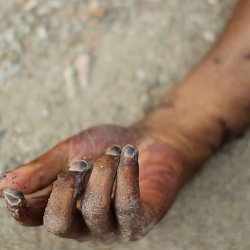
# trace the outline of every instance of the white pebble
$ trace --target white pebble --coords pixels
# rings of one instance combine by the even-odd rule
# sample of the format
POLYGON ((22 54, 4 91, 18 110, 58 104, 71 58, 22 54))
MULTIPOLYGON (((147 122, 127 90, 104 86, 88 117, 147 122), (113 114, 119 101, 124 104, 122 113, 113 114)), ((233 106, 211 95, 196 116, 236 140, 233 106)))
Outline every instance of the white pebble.
POLYGON ((75 64, 75 68, 77 73, 78 80, 82 89, 86 88, 88 85, 89 78, 90 64, 90 59, 89 55, 85 54, 82 54, 76 58, 75 64))
POLYGON ((205 40, 210 42, 214 42, 216 38, 214 33, 210 31, 205 31, 203 34, 203 36, 205 40))

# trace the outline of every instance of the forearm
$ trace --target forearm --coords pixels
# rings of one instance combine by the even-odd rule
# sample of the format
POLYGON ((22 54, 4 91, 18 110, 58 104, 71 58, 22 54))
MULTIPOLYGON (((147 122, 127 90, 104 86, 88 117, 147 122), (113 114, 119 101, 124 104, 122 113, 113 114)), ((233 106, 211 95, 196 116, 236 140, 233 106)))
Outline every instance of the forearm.
POLYGON ((224 33, 214 48, 198 66, 193 70, 191 74, 172 90, 164 99, 162 103, 141 122, 139 126, 143 127, 152 134, 161 138, 181 152, 187 165, 194 169, 196 169, 220 147, 229 136, 237 134, 247 128, 250 120, 250 11, 250 0, 242 0, 238 4, 228 25, 224 33))

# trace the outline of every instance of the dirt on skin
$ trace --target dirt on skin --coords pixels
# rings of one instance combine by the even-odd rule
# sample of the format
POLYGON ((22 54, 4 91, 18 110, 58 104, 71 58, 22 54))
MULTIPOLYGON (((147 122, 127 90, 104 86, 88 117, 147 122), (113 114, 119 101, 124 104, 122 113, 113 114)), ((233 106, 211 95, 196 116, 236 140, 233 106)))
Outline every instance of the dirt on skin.
MULTIPOLYGON (((177 83, 200 59, 210 48, 220 33, 236 1, 205 0, 201 1, 185 0, 145 0, 81 1, 53 0, 49 1, 35 0, 9 0, 0 2, 0 148, 0 170, 5 171, 32 159, 53 145, 59 140, 90 126, 102 123, 130 124, 139 119, 159 102, 164 93, 177 83)), ((2 200, 0 210, 0 248, 8 250, 17 249, 119 249, 169 249, 173 250, 190 249, 195 250, 226 249, 250 249, 249 231, 250 203, 249 187, 250 171, 250 134, 246 133, 243 137, 229 144, 207 164, 205 168, 191 183, 186 186, 167 215, 147 236, 138 242, 126 243, 119 243, 109 246, 94 242, 80 243, 76 241, 59 238, 47 232, 42 228, 24 228, 13 221, 5 209, 2 200)))

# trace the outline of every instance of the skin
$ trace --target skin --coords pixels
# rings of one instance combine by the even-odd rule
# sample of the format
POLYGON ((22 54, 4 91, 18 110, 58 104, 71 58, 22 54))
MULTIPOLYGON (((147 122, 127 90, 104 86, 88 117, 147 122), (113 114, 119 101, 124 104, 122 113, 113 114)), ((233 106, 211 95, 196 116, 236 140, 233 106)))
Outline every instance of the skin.
POLYGON ((35 160, 4 174, 0 178, 0 190, 5 198, 6 205, 12 216, 18 221, 27 226, 44 225, 47 230, 57 235, 80 240, 97 239, 109 242, 120 239, 135 240, 143 236, 162 218, 174 201, 181 187, 189 180, 208 158, 212 156, 227 140, 242 133, 248 126, 250 121, 250 13, 250 0, 243 0, 238 3, 225 31, 213 49, 188 76, 167 95, 161 104, 141 121, 130 127, 124 127, 112 125, 103 125, 86 130, 60 143, 35 160), (91 170, 86 162, 81 166, 73 162, 84 160, 90 164, 91 170))

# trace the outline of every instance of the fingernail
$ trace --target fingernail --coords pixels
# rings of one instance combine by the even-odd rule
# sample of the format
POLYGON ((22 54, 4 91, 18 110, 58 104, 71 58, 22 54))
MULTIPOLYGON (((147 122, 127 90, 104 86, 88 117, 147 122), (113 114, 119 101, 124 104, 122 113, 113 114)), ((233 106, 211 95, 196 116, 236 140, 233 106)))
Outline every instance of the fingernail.
POLYGON ((124 147, 123 146, 122 152, 125 157, 129 157, 132 158, 138 155, 138 151, 137 148, 136 148, 132 145, 129 144, 127 145, 124 147))
POLYGON ((6 189, 3 191, 5 199, 9 204, 14 206, 15 205, 19 204, 20 203, 25 199, 23 194, 22 192, 10 189, 6 189))
POLYGON ((74 171, 81 172, 86 171, 91 169, 91 168, 88 162, 84 160, 79 160, 81 161, 77 161, 70 165, 68 169, 70 171, 74 171))
POLYGON ((122 151, 121 147, 117 145, 114 145, 110 147, 105 151, 105 154, 109 155, 116 156, 120 155, 122 151))

